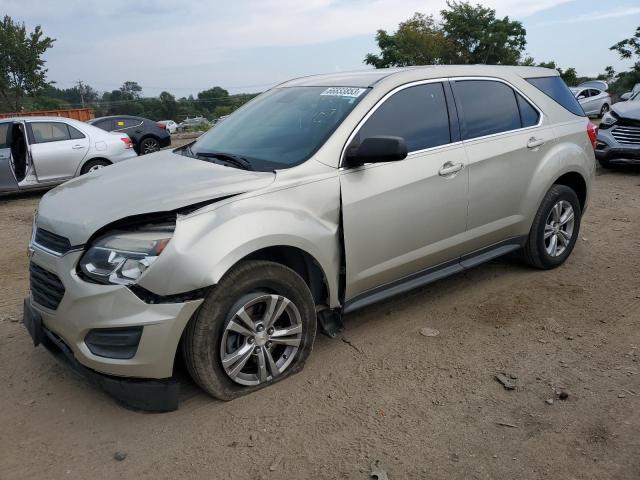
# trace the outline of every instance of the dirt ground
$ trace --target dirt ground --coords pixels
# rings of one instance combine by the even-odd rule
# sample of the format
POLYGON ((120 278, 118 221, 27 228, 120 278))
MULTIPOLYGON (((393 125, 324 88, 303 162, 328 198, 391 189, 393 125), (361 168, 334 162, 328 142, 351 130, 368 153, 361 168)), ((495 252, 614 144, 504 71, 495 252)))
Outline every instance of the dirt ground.
POLYGON ((146 414, 125 410, 59 363, 42 347, 34 349, 21 321, 21 301, 28 291, 26 247, 39 194, 0 199, 0 343, 0 479, 78 478, 335 479, 368 479, 373 464, 394 479, 640 479, 640 169, 599 172, 576 249, 564 267, 548 272, 533 271, 510 259, 496 261, 349 316, 344 338, 332 340, 320 335, 304 372, 265 390, 226 404, 210 399, 184 377, 180 410, 165 414, 146 414), (514 376, 515 389, 509 392, 493 378, 500 371, 514 376), (422 336, 421 328, 438 329, 438 336, 422 336), (127 454, 122 462, 113 458, 116 451, 127 454), (569 397, 561 401, 558 392, 567 392, 569 397))

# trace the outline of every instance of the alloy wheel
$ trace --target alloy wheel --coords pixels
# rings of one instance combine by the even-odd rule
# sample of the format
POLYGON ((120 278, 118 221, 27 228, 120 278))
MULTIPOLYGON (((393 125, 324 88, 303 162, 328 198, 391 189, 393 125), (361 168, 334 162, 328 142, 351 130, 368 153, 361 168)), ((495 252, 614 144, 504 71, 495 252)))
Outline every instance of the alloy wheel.
POLYGON ((143 154, 148 154, 153 153, 159 151, 159 145, 157 142, 153 141, 145 141, 143 145, 143 154))
POLYGON ((96 171, 101 169, 105 167, 103 166, 105 165, 97 164, 92 166, 88 169, 88 173, 96 171))
POLYGON ((546 252, 553 257, 557 257, 563 254, 569 245, 572 239, 575 221, 575 215, 574 210, 570 203, 564 200, 561 200, 553 206, 546 219, 544 231, 544 241, 546 252))
POLYGON ((234 313, 226 326, 222 336, 220 353, 222 365, 226 373, 234 382, 247 386, 256 385, 269 381, 283 374, 291 365, 299 349, 302 338, 303 327, 300 312, 292 301, 281 295, 257 293, 246 296, 232 309, 234 313))

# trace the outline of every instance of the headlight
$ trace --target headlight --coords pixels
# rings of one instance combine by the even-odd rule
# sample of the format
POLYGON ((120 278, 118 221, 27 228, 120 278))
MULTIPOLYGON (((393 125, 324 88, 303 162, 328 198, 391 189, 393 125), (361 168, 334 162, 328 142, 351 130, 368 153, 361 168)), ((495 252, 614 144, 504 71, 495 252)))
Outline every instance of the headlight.
POLYGON ((600 126, 606 128, 611 126, 617 122, 618 118, 618 116, 613 112, 609 111, 603 115, 600 126))
POLYGON ((100 283, 109 284, 131 285, 137 283, 144 271, 154 263, 172 238, 175 226, 171 224, 163 224, 161 225, 148 226, 133 230, 116 230, 105 235, 96 240, 86 252, 80 260, 80 270, 90 279, 100 283))

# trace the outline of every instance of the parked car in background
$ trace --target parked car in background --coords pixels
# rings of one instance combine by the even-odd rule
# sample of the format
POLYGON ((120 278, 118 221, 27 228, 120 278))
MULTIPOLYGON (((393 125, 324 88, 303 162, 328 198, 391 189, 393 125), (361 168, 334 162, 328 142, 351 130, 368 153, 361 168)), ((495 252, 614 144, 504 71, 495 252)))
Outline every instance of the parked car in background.
POLYGON ((212 120, 211 124, 212 126, 216 126, 223 122, 228 116, 229 115, 224 115, 226 116, 221 116, 213 120, 212 120))
POLYGON ((577 87, 570 88, 571 90, 582 107, 585 113, 589 116, 597 116, 602 117, 605 113, 609 111, 612 101, 610 96, 607 92, 608 86, 607 82, 595 80, 583 83, 577 87))
POLYGON ((80 121, 59 117, 18 117, 0 120, 0 193, 48 187, 59 184, 73 177, 98 170, 108 165, 136 157, 131 140, 125 133, 109 133, 80 121))
POLYGON ((155 152, 163 148, 171 145, 171 138, 169 133, 164 126, 160 126, 157 122, 141 117, 122 115, 120 116, 113 116, 97 118, 87 122, 103 130, 113 132, 121 132, 127 134, 133 142, 134 148, 139 155, 143 155, 155 152))
POLYGON ((636 83, 632 89, 631 91, 625 93, 620 96, 620 101, 626 101, 639 92, 640 92, 640 83, 636 83))
POLYGON ((191 128, 199 128, 203 127, 207 128, 211 126, 210 122, 206 118, 202 117, 195 117, 189 118, 188 116, 185 120, 178 125, 178 130, 183 131, 187 130, 191 128))
POLYGON ((614 164, 640 164, 640 90, 626 101, 614 104, 609 112, 604 115, 599 126, 596 147, 596 157, 603 167, 610 167, 614 164))
POLYGON ((178 124, 172 120, 162 120, 158 122, 158 124, 163 125, 170 134, 172 134, 176 132, 178 127, 178 124))
MULTIPOLYGON (((157 153, 135 162, 134 168, 112 167, 81 181, 70 182, 42 197, 34 224, 36 240, 30 244, 31 295, 24 302, 24 322, 34 340, 61 351, 99 384, 133 407, 164 411, 177 408, 178 390, 173 373, 178 353, 197 384, 214 397, 230 400, 272 384, 302 370, 312 350, 317 328, 334 337, 342 328, 343 315, 517 250, 528 265, 543 270, 562 266, 576 244, 595 169, 595 129, 555 69, 473 65, 422 68, 384 69, 297 78, 267 91, 189 145, 157 153), (77 246, 73 251, 60 249, 66 244, 77 246)), ((465 292, 451 292, 451 302, 465 292)))

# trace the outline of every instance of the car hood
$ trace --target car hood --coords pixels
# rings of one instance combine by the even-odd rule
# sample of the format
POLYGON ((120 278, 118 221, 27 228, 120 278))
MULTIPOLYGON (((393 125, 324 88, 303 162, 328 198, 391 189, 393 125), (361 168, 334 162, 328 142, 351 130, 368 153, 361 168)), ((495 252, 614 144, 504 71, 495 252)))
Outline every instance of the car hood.
POLYGON ((97 230, 113 222, 130 216, 171 211, 203 202, 264 188, 274 181, 276 174, 269 172, 255 172, 242 170, 188 157, 168 151, 164 151, 126 161, 71 180, 55 188, 43 196, 39 206, 37 223, 39 227, 68 238, 73 246, 84 244, 97 230))
POLYGON ((619 117, 632 120, 640 120, 640 102, 634 101, 630 102, 622 102, 614 104, 611 108, 619 117))

